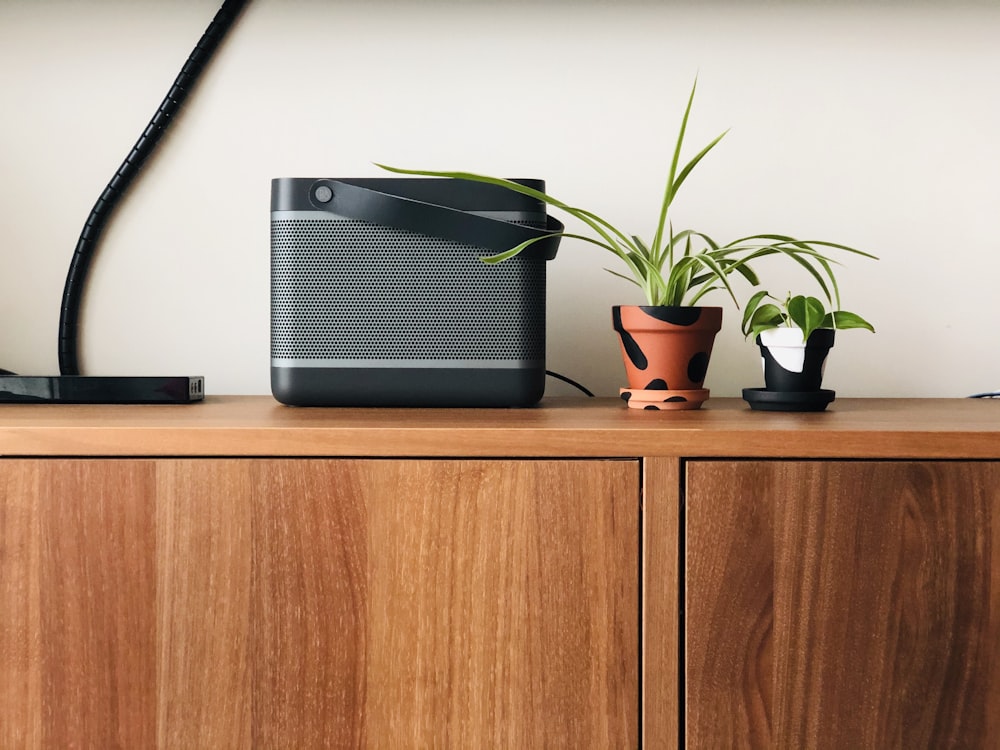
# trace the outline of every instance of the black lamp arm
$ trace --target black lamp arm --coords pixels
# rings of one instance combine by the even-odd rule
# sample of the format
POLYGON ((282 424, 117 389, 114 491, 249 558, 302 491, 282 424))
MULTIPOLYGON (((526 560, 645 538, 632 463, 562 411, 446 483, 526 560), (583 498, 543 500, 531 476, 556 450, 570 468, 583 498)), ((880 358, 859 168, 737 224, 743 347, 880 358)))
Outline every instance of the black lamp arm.
POLYGON ((78 355, 79 320, 87 275, 102 234, 114 209, 156 147, 203 71, 248 0, 225 0, 189 57, 151 120, 96 202, 84 225, 71 260, 64 288, 60 312, 59 333, 59 366, 62 375, 80 375, 78 355))

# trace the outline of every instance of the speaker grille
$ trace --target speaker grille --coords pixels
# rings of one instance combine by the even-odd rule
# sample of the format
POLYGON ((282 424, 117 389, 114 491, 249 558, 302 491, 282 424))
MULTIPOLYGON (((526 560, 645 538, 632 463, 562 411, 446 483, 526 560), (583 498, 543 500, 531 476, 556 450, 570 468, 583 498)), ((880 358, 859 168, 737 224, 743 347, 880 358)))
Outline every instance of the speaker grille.
POLYGON ((545 260, 520 256, 492 266, 479 260, 488 250, 371 223, 335 218, 271 220, 271 358, 304 359, 545 360, 545 260))

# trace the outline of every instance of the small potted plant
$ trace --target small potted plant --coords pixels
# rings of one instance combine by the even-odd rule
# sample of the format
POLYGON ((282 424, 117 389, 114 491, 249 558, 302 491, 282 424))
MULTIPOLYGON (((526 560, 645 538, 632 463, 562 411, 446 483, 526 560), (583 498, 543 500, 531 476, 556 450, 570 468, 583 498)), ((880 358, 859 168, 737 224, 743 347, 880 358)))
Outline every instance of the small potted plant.
POLYGON ((833 285, 836 309, 827 311, 822 300, 812 296, 788 294, 784 299, 776 298, 766 291, 757 291, 748 301, 744 310, 742 329, 745 336, 754 338, 760 349, 764 374, 765 388, 744 388, 743 396, 753 409, 772 411, 822 411, 835 397, 835 392, 821 388, 827 354, 833 346, 836 330, 861 328, 874 332, 874 327, 858 314, 839 309, 839 295, 831 272, 829 277, 833 285))
MULTIPOLYGON (((622 265, 625 273, 605 269, 642 289, 646 304, 613 306, 612 324, 619 337, 629 386, 620 390, 629 407, 649 409, 697 409, 710 394, 704 385, 714 339, 722 324, 722 307, 701 306, 702 299, 711 292, 723 289, 739 307, 730 279, 736 274, 755 286, 759 283, 751 264, 764 256, 781 255, 792 258, 818 279, 831 260, 817 248, 859 252, 836 243, 800 240, 781 234, 756 234, 721 245, 705 233, 689 229, 675 231, 668 213, 677 193, 694 168, 726 135, 722 132, 681 167, 681 154, 697 83, 691 89, 672 156, 663 197, 651 243, 622 230, 591 211, 577 208, 548 194, 505 179, 466 172, 405 169, 377 165, 395 173, 476 181, 498 185, 540 200, 574 218, 590 230, 590 234, 563 232, 562 236, 582 240, 608 250, 622 265)), ((537 240, 531 240, 482 260, 496 264, 517 255, 537 240)))

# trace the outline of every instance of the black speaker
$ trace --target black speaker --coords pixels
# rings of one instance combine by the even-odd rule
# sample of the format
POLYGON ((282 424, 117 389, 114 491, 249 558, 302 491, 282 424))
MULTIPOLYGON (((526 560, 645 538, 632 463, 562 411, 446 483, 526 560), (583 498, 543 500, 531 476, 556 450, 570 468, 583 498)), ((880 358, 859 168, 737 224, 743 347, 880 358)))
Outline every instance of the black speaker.
MULTIPOLYGON (((271 392, 281 403, 303 406, 531 406, 543 396, 545 379, 546 261, 554 256, 562 226, 547 216, 543 201, 502 187, 463 180, 427 178, 278 178, 271 182, 271 392), (516 257, 493 265, 481 260, 528 240, 532 245, 516 257)), ((545 190, 541 180, 517 180, 529 188, 545 190)))

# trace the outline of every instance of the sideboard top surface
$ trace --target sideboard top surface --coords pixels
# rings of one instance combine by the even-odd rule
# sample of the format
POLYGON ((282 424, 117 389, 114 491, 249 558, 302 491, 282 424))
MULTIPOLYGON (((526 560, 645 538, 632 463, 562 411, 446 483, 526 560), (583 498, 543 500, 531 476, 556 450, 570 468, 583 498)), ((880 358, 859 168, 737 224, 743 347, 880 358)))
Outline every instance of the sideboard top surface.
POLYGON ((269 456, 568 457, 927 458, 1000 459, 1000 400, 970 399, 837 399, 826 412, 797 414, 751 411, 741 399, 713 398, 697 411, 649 412, 629 409, 618 399, 552 398, 531 409, 386 409, 285 407, 268 396, 215 396, 197 404, 160 406, 40 405, 0 405, 0 456, 269 456))

